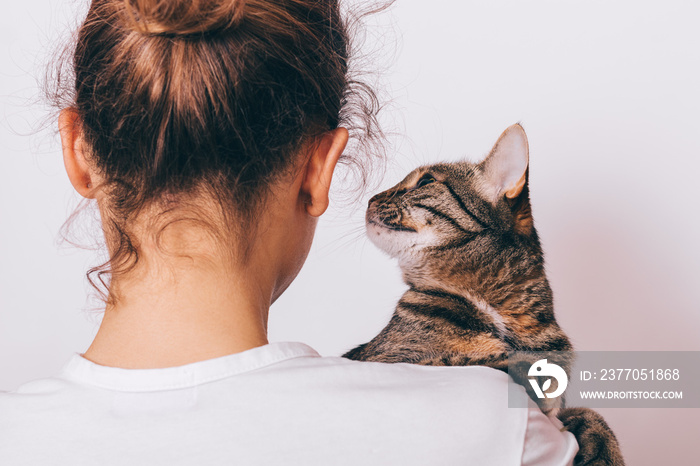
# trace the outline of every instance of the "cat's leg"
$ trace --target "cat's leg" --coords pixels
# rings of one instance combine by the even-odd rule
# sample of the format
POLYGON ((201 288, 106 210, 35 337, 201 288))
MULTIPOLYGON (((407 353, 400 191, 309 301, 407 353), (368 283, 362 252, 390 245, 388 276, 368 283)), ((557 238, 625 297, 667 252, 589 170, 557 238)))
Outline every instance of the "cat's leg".
POLYGON ((590 408, 564 408, 560 410, 557 417, 561 420, 567 430, 573 433, 579 445, 579 451, 574 460, 575 466, 624 466, 624 462, 618 442, 613 432, 601 415, 590 408))
POLYGON ((367 344, 363 344, 356 347, 342 355, 342 357, 353 360, 365 360, 366 356, 365 351, 367 344))
POLYGON ((506 354, 483 355, 475 356, 470 354, 458 353, 434 353, 417 356, 411 363, 420 365, 437 366, 466 366, 477 365, 486 366, 506 372, 508 371, 508 362, 506 354))

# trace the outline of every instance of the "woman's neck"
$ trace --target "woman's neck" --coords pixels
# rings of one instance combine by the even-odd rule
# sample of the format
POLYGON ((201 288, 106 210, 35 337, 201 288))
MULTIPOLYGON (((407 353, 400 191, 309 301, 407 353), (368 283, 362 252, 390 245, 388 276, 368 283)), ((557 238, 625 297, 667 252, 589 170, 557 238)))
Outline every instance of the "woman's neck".
POLYGON ((107 306, 99 331, 84 357, 98 364, 131 369, 172 367, 231 354, 267 344, 267 320, 275 283, 265 279, 266 274, 250 270, 232 270, 208 259, 203 267, 187 258, 177 265, 160 263, 156 266, 147 260, 140 259, 138 269, 112 283, 111 290, 117 299, 115 304, 107 306))
MULTIPOLYGON (((107 306, 99 331, 84 357, 98 364, 126 368, 156 368, 177 366, 231 354, 267 344, 267 323, 269 307, 291 283, 301 269, 311 244, 318 217, 307 214, 307 196, 300 195, 304 172, 299 172, 292 185, 279 188, 261 210, 254 233, 247 229, 250 242, 244 259, 234 257, 242 249, 234 246, 237 237, 233 234, 227 239, 225 234, 213 235, 211 229, 201 228, 198 222, 173 221, 168 217, 158 217, 165 226, 155 229, 157 236, 144 226, 153 225, 154 217, 149 217, 133 222, 132 227, 139 250, 138 260, 132 269, 113 278, 109 289, 114 303, 107 306)), ((217 204, 208 204, 203 200, 199 211, 211 213, 207 218, 215 218, 217 204)), ((109 215, 108 209, 101 209, 101 216, 109 215)), ((170 213, 178 219, 179 211, 170 213)))

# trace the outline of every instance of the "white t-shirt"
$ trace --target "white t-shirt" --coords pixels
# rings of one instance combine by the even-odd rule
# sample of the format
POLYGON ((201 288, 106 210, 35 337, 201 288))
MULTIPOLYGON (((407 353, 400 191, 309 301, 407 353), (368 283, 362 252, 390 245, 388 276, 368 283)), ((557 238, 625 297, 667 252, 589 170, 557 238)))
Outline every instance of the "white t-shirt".
POLYGON ((239 353, 172 368, 134 370, 100 366, 76 353, 58 376, 27 383, 14 392, 0 394, 0 464, 5 465, 353 465, 570 465, 579 447, 571 433, 561 431, 533 405, 528 409, 508 408, 507 393, 508 375, 487 367, 434 367, 349 361, 338 357, 323 357, 303 343, 274 343, 239 353))

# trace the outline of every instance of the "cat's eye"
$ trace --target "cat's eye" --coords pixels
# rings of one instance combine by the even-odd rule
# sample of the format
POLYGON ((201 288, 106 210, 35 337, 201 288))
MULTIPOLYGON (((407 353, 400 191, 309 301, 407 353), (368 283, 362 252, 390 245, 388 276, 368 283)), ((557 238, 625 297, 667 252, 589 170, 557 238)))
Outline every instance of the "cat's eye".
POLYGON ((429 174, 424 174, 418 181, 415 186, 415 188, 420 188, 424 186, 432 183, 436 181, 436 180, 433 176, 429 174))

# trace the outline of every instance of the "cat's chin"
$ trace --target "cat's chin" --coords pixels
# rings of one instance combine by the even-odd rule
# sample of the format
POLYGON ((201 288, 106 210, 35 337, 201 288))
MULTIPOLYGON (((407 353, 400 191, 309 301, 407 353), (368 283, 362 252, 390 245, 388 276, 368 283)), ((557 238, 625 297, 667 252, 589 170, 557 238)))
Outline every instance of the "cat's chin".
POLYGON ((417 257, 424 248, 435 244, 437 239, 433 233, 425 229, 418 231, 408 228, 399 228, 385 225, 379 222, 372 220, 368 220, 366 226, 368 237, 373 244, 393 258, 398 258, 402 260, 409 260, 417 257))

